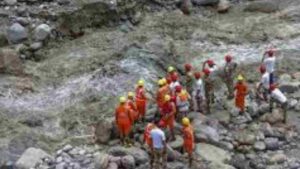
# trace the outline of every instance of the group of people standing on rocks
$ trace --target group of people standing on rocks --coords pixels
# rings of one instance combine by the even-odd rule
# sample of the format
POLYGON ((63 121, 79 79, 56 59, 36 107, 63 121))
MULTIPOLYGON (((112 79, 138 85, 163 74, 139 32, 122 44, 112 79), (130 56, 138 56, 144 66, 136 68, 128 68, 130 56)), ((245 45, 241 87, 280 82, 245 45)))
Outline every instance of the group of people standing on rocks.
MULTIPOLYGON (((166 76, 158 80, 158 87, 155 100, 157 105, 157 112, 150 123, 146 124, 144 132, 144 142, 149 148, 151 156, 151 168, 158 168, 158 164, 165 168, 166 162, 165 157, 168 141, 175 140, 175 134, 174 130, 176 121, 182 124, 182 135, 184 140, 183 149, 188 154, 189 160, 189 164, 192 166, 194 145, 194 132, 188 114, 192 111, 207 114, 211 114, 211 107, 215 100, 216 80, 220 78, 224 81, 228 90, 227 100, 235 99, 235 105, 241 114, 246 111, 245 104, 246 97, 248 93, 248 86, 244 76, 237 70, 238 66, 231 55, 225 55, 225 64, 223 68, 217 66, 213 60, 209 59, 204 62, 202 67, 202 71, 196 71, 191 64, 184 64, 184 74, 180 77, 178 71, 172 66, 168 67, 166 76), (167 138, 164 131, 170 133, 167 138)), ((129 137, 135 123, 141 122, 145 122, 145 117, 147 110, 147 105, 150 98, 147 97, 144 80, 139 80, 136 87, 135 92, 129 92, 127 98, 124 96, 120 97, 119 104, 115 111, 115 119, 119 132, 122 144, 130 147, 131 144, 129 137)), ((264 55, 260 67, 261 79, 257 87, 257 95, 259 99, 270 102, 270 111, 272 111, 273 103, 276 102, 284 108, 287 106, 287 99, 279 89, 275 79, 275 49, 268 49, 264 55)), ((286 112, 285 113, 284 120, 286 123, 286 112)))

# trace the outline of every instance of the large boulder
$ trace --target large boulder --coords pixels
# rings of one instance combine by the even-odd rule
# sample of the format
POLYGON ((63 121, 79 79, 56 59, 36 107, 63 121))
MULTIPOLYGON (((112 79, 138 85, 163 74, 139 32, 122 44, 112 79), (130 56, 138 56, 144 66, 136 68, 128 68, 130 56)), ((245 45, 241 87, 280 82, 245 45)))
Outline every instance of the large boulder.
POLYGON ((129 155, 133 157, 134 157, 136 163, 138 164, 142 164, 148 161, 149 159, 148 153, 143 150, 139 148, 135 147, 125 148, 126 147, 116 146, 114 147, 113 147, 108 150, 108 154, 115 156, 121 157, 129 155))
POLYGON ((266 148, 269 150, 278 150, 280 145, 279 144, 279 139, 278 138, 274 138, 270 137, 265 139, 266 148))
POLYGON ((260 1, 254 1, 250 2, 245 6, 244 10, 248 12, 259 12, 270 13, 278 11, 280 9, 278 3, 276 1, 278 0, 262 0, 260 1))
POLYGON ((202 122, 196 119, 193 122, 195 136, 196 142, 203 141, 214 143, 218 143, 220 141, 220 137, 218 132, 217 129, 214 128, 210 126, 202 124, 202 122))
POLYGON ((192 2, 194 5, 203 6, 211 6, 218 5, 220 0, 192 0, 192 2))
POLYGON ((98 169, 106 169, 108 167, 109 163, 109 155, 101 153, 97 153, 94 158, 95 164, 95 168, 98 169))
POLYGON ((291 82, 289 83, 281 84, 280 87, 279 87, 282 92, 287 93, 293 93, 299 90, 300 82, 291 82))
POLYGON ((111 119, 104 119, 100 121, 95 125, 95 134, 96 140, 98 143, 105 144, 109 142, 110 140, 113 128, 113 123, 111 119))
POLYGON ((8 73, 18 75, 22 75, 23 73, 23 65, 18 55, 18 54, 15 50, 7 48, 2 48, 4 49, 0 49, 0 72, 4 73, 8 73))
POLYGON ((182 148, 184 140, 183 139, 181 136, 176 135, 176 137, 175 141, 170 142, 169 145, 175 150, 180 150, 182 148))
POLYGON ((275 109, 271 112, 273 113, 268 113, 264 115, 260 118, 261 121, 271 123, 269 124, 273 124, 277 123, 282 122, 284 118, 283 113, 284 112, 280 109, 275 109))
POLYGON ((221 13, 227 12, 231 6, 229 1, 227 0, 220 0, 219 5, 218 3, 217 11, 221 13))
POLYGON ((250 132, 242 131, 244 132, 241 132, 237 133, 236 138, 237 142, 241 145, 253 145, 255 142, 256 138, 254 134, 250 132))
POLYGON ((135 162, 134 157, 130 156, 131 155, 127 155, 123 157, 122 156, 121 162, 124 169, 134 169, 135 167, 135 162))
POLYGON ((28 34, 27 30, 23 26, 18 23, 15 23, 11 25, 7 30, 7 38, 10 43, 16 44, 21 42, 27 39, 28 38, 28 34))
POLYGON ((43 150, 31 147, 32 148, 29 148, 24 152, 16 163, 16 167, 19 169, 27 169, 34 168, 41 160, 42 159, 46 158, 50 158, 50 155, 43 151, 43 150))
POLYGON ((213 163, 219 164, 221 165, 225 163, 226 162, 230 161, 231 157, 229 153, 226 151, 222 149, 212 145, 203 143, 200 143, 196 145, 196 154, 203 158, 204 159, 213 163))
POLYGON ((42 24, 38 26, 35 29, 33 35, 34 33, 34 39, 38 41, 43 41, 49 37, 51 33, 51 29, 49 25, 45 24, 42 24))

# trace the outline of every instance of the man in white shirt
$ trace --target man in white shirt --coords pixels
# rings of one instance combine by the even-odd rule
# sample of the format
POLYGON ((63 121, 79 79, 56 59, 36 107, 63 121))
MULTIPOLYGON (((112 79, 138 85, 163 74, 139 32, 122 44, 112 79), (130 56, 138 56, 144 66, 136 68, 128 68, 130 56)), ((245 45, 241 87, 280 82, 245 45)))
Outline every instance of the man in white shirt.
POLYGON ((152 154, 154 158, 153 159, 151 162, 151 169, 156 168, 165 168, 166 166, 166 160, 165 156, 167 147, 166 146, 166 140, 165 133, 157 126, 159 122, 155 122, 154 128, 151 130, 150 134, 152 142, 151 149, 152 154), (161 165, 162 163, 162 166, 158 166, 161 165))
POLYGON ((266 67, 263 65, 261 65, 260 70, 260 72, 262 75, 260 82, 257 89, 259 92, 262 89, 263 96, 264 100, 267 100, 267 97, 269 93, 270 83, 270 78, 269 74, 266 70, 266 67))
POLYGON ((274 83, 274 79, 275 63, 276 59, 274 55, 274 50, 272 49, 269 50, 264 53, 264 55, 262 61, 265 66, 266 66, 266 70, 269 74, 270 78, 270 85, 274 83))
POLYGON ((199 112, 203 112, 203 102, 205 94, 204 91, 204 87, 203 80, 201 78, 201 74, 200 72, 196 72, 195 71, 194 76, 196 80, 194 83, 193 88, 193 94, 192 92, 193 99, 195 103, 194 106, 195 104, 195 110, 199 112))

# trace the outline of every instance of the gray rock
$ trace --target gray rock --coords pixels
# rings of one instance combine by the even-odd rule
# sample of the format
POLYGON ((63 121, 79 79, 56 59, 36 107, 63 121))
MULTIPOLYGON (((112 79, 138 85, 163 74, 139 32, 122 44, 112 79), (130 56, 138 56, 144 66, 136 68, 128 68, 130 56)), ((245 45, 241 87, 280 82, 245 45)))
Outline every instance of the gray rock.
POLYGON ((200 143, 196 145, 196 151, 195 149, 196 154, 203 158, 204 159, 208 161, 210 161, 216 163, 222 164, 226 162, 231 160, 231 157, 229 153, 222 149, 212 145, 203 143, 200 143))
POLYGON ((178 135, 176 135, 176 140, 168 143, 174 150, 180 150, 182 148, 183 144, 184 141, 182 137, 178 135))
POLYGON ((18 167, 18 169, 27 169, 35 167, 40 161, 42 159, 47 157, 50 158, 50 155, 43 151, 43 150, 31 147, 32 148, 29 148, 24 152, 16 163, 16 167, 18 167))
POLYGON ((16 21, 22 25, 23 26, 27 26, 31 23, 30 22, 27 18, 22 17, 18 17, 17 16, 16 21))
POLYGON ((288 107, 292 109, 296 107, 298 103, 298 100, 294 99, 290 99, 289 101, 288 99, 288 107))
POLYGON ((10 43, 16 44, 21 42, 27 39, 28 38, 28 34, 27 30, 23 26, 18 23, 15 23, 9 27, 7 31, 7 38, 10 43))
POLYGON ((118 165, 115 163, 109 163, 108 167, 105 169, 118 169, 118 165))
POLYGON ((228 11, 231 6, 229 1, 227 0, 220 0, 220 2, 218 4, 217 11, 221 13, 226 12, 228 11))
POLYGON ((280 139, 276 138, 269 137, 265 139, 266 148, 269 150, 278 150, 279 148, 279 140, 280 139))
POLYGON ((293 83, 289 83, 281 84, 279 88, 283 93, 293 93, 299 90, 299 87, 300 83, 298 82, 291 82, 293 83))
POLYGON ((270 158, 270 163, 274 164, 278 164, 283 163, 287 160, 287 156, 285 154, 279 153, 274 155, 270 158))
POLYGON ((111 148, 108 151, 109 154, 115 156, 124 156, 128 155, 133 156, 137 164, 142 164, 148 161, 149 159, 148 153, 143 150, 139 148, 135 147, 125 148, 120 146, 116 146, 111 148))
POLYGON ((238 144, 245 145, 253 145, 255 142, 256 138, 254 134, 250 132, 246 131, 241 131, 243 132, 238 132, 236 136, 236 140, 240 143, 238 144))
POLYGON ((229 142, 222 141, 219 143, 220 147, 221 147, 226 150, 232 151, 234 148, 233 144, 232 144, 229 142))
POLYGON ((95 131, 96 141, 100 143, 104 144, 108 143, 108 140, 109 142, 112 134, 113 126, 113 119, 104 119, 100 121, 95 125, 95 131))
POLYGON ((122 157, 121 161, 122 165, 124 168, 125 169, 134 169, 135 167, 135 161, 133 157, 129 155, 125 155, 127 156, 122 157))
POLYGON ((233 156, 229 163, 230 164, 233 166, 237 168, 242 168, 240 169, 244 168, 243 169, 247 167, 246 165, 248 165, 247 162, 247 161, 244 155, 242 154, 237 154, 233 156))
POLYGON ((109 161, 109 156, 106 154, 101 153, 97 153, 97 156, 96 154, 94 159, 95 163, 95 168, 100 169, 106 169, 108 167, 109 161))
POLYGON ((256 142, 255 142, 254 146, 255 150, 262 151, 266 149, 266 144, 264 142, 260 141, 256 142))
POLYGON ((55 166, 55 169, 66 169, 64 168, 68 165, 67 164, 63 162, 58 164, 55 166))
POLYGON ((128 154, 134 157, 135 161, 137 165, 143 164, 149 161, 149 156, 147 152, 139 148, 135 147, 132 147, 128 149, 128 154))
POLYGON ((17 2, 17 0, 4 0, 4 1, 7 5, 11 5, 11 6, 16 4, 17 2))
POLYGON ((262 0, 260 1, 256 1, 250 2, 245 6, 244 10, 248 12, 259 12, 270 13, 275 12, 279 10, 279 7, 276 1, 272 0, 274 1, 268 0, 262 0))
POLYGON ((184 164, 180 162, 171 162, 167 164, 167 168, 170 169, 186 169, 184 164))
POLYGON ((195 137, 196 141, 204 141, 214 143, 218 143, 220 141, 220 137, 218 132, 217 129, 213 128, 213 127, 201 124, 201 122, 197 120, 194 120, 193 124, 194 128, 195 137))
POLYGON ((43 43, 41 42, 34 42, 34 43, 30 45, 30 49, 33 51, 36 51, 42 48, 43 47, 43 43))
POLYGON ((33 35, 34 33, 34 39, 38 41, 43 41, 47 39, 50 35, 51 33, 51 29, 49 25, 45 24, 42 24, 38 26, 35 29, 33 35))
POLYGON ((67 145, 65 145, 63 149, 63 151, 68 152, 74 148, 69 144, 67 145))
POLYGON ((192 3, 195 5, 201 6, 205 6, 218 5, 220 0, 192 0, 192 3))

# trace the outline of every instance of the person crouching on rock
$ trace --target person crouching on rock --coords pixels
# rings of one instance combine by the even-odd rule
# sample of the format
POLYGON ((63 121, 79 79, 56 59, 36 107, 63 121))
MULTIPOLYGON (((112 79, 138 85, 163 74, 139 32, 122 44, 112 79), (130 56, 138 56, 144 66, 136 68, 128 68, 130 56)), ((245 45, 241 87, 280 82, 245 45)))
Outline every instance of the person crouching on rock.
POLYGON ((192 165, 193 159, 193 152, 195 147, 194 142, 194 133, 193 128, 190 123, 190 120, 186 117, 182 119, 182 123, 183 127, 182 130, 184 142, 183 146, 184 150, 188 155, 189 159, 189 167, 193 166, 192 165))
POLYGON ((120 103, 118 107, 116 108, 115 113, 115 120, 119 131, 121 142, 124 145, 129 145, 129 139, 128 137, 130 133, 131 129, 131 125, 133 120, 131 119, 130 112, 128 105, 126 103, 126 97, 120 97, 119 101, 120 103))
POLYGON ((238 81, 237 84, 236 84, 234 89, 236 90, 235 100, 235 104, 238 109, 239 107, 240 113, 244 113, 245 109, 245 98, 248 92, 248 88, 245 82, 244 81, 244 77, 241 75, 240 74, 237 78, 238 81))
POLYGON ((150 163, 151 169, 167 168, 166 167, 166 153, 167 149, 165 133, 158 127, 158 125, 160 121, 158 120, 156 120, 154 125, 153 128, 150 133, 151 141, 151 153, 152 153, 154 158, 153 159, 150 163))
POLYGON ((281 108, 283 109, 284 117, 284 123, 288 122, 287 121, 287 111, 286 111, 288 104, 286 96, 278 89, 276 84, 272 84, 270 87, 271 97, 271 99, 275 101, 276 103, 280 104, 281 108))

